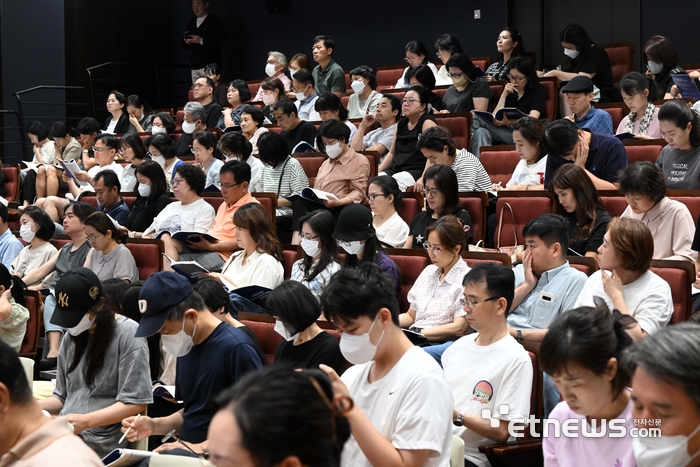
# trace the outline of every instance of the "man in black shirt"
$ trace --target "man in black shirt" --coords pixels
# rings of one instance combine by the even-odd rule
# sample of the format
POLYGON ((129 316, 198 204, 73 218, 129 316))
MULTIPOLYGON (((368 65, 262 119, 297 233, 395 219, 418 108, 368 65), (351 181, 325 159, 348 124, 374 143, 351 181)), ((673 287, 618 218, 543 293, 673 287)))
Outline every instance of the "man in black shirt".
POLYGON ((193 85, 199 77, 206 77, 204 69, 207 64, 213 63, 222 64, 221 47, 226 43, 226 35, 224 23, 218 16, 208 13, 209 1, 205 0, 192 0, 192 6, 195 17, 191 18, 187 23, 182 45, 184 49, 189 50, 189 57, 191 66, 192 81, 193 85))
POLYGON ((196 80, 193 86, 193 96, 196 102, 200 103, 203 107, 206 113, 206 124, 207 128, 215 128, 222 114, 222 107, 212 99, 215 86, 214 81, 207 77, 201 77, 196 80))
POLYGON ((311 147, 315 147, 315 142, 317 134, 316 128, 312 123, 299 119, 296 106, 289 100, 285 98, 278 101, 273 107, 273 112, 279 126, 282 130, 281 135, 287 144, 291 154, 297 152, 310 152, 309 148, 304 149, 294 150, 297 145, 302 142, 308 143, 311 147))

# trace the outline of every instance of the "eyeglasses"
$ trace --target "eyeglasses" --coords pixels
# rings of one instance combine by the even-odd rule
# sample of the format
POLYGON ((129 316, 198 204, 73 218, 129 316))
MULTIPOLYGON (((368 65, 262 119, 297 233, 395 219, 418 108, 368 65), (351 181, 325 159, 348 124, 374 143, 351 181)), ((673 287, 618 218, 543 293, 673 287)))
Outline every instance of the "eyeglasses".
POLYGON ((327 141, 322 140, 324 147, 327 146, 333 145, 339 142, 338 141, 337 139, 333 139, 335 140, 327 141))
POLYGON ((522 76, 517 76, 509 75, 508 77, 511 81, 520 82, 526 79, 528 77, 522 76))
POLYGON ((191 153, 196 155, 201 153, 201 149, 190 148, 191 153))
POLYGON ((221 190, 225 190, 227 191, 235 187, 236 186, 240 185, 244 182, 237 183, 230 185, 226 185, 219 182, 218 184, 220 189, 221 190))
POLYGON ((389 195, 381 194, 370 194, 365 197, 369 202, 373 202, 375 201, 377 197, 386 197, 389 195))
POLYGON ((404 61, 408 63, 415 61, 420 60, 420 57, 410 58, 405 56, 404 61))
POLYGON ((192 89, 200 87, 206 86, 206 84, 199 83, 195 83, 192 87, 192 89))
POLYGON ((457 79, 458 78, 464 74, 464 72, 461 72, 457 74, 447 72, 448 77, 457 79))
POLYGON ((424 242, 422 245, 424 250, 429 254, 435 255, 439 255, 444 249, 443 247, 433 246, 431 246, 429 242, 424 242))
POLYGON ((100 153, 108 149, 109 148, 102 148, 94 146, 92 148, 94 152, 100 153))
POLYGON ((179 184, 185 180, 181 178, 173 178, 172 181, 172 185, 174 186, 179 184))
POLYGON ((103 234, 99 234, 95 236, 87 235, 85 235, 86 240, 91 243, 94 243, 98 237, 102 235, 103 234))
POLYGON ((424 187, 421 191, 424 196, 437 197, 439 193, 440 193, 438 189, 432 189, 424 187))
POLYGON ((411 105, 416 102, 419 102, 419 99, 408 98, 404 98, 402 101, 403 103, 407 103, 407 104, 411 105))
POLYGON ((319 238, 319 236, 317 235, 303 234, 305 233, 301 232, 300 231, 299 236, 302 239, 311 240, 315 240, 319 238))
POLYGON ((494 297, 490 297, 483 300, 473 301, 475 300, 469 300, 463 297, 459 297, 459 302, 462 307, 466 307, 470 309, 472 309, 477 305, 481 303, 496 300, 502 297, 492 296, 494 297))

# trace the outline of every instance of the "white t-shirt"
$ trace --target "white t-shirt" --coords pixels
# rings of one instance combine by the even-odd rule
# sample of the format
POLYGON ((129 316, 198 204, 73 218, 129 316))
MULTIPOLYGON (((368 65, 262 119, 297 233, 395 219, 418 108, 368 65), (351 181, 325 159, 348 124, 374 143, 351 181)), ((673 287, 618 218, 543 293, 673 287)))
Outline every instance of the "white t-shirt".
POLYGON ((153 222, 143 234, 153 232, 157 235, 165 231, 172 233, 182 232, 195 232, 206 233, 213 225, 216 215, 213 207, 203 199, 201 198, 187 205, 183 205, 180 201, 170 203, 155 217, 153 222))
MULTIPOLYGON (((640 326, 647 334, 651 334, 666 326, 669 322, 673 313, 673 305, 671 289, 667 282, 649 270, 640 276, 636 281, 622 286, 623 298, 631 315, 637 320, 640 326)), ((597 296, 604 299, 609 308, 613 308, 612 300, 604 291, 601 274, 601 270, 594 273, 589 277, 579 295, 574 307, 589 306, 594 306, 593 297, 597 296)))
MULTIPOLYGON (((54 164, 56 160, 56 156, 55 147, 53 141, 49 140, 41 146, 40 149, 41 156, 44 164, 54 164)), ((39 162, 35 154, 32 161, 34 163, 39 163, 39 162)))
POLYGON ((220 178, 220 170, 224 163, 222 160, 214 158, 207 167, 202 168, 205 173, 206 177, 205 188, 213 185, 218 187, 220 178))
MULTIPOLYGON (((96 175, 104 170, 112 170, 117 176, 121 185, 123 176, 124 169, 121 165, 114 161, 112 163, 106 166, 102 167, 97 165, 88 170, 88 175, 94 179, 96 175)), ((94 186, 88 184, 80 188, 80 192, 94 192, 94 186)))
POLYGON ((232 254, 227 262, 222 269, 221 274, 225 276, 227 280, 237 287, 256 285, 272 289, 281 284, 284 279, 284 270, 283 265, 272 256, 268 254, 256 251, 247 258, 245 266, 243 263, 244 249, 232 254))
MULTIPOLYGON (((344 373, 341 378, 347 386, 356 406, 360 408, 377 430, 398 450, 428 450, 433 451, 425 467, 448 467, 451 453, 452 437, 451 423, 453 410, 452 397, 443 372, 435 360, 419 347, 414 347, 405 353, 392 369, 381 379, 372 383, 368 382, 369 372, 374 362, 353 366, 344 373)), ((345 444, 341 458, 341 467, 372 467, 352 435, 345 444)))
MULTIPOLYGON (((51 243, 47 242, 35 249, 28 245, 23 248, 13 262, 10 269, 10 273, 14 275, 20 274, 24 276, 46 263, 56 254, 57 250, 51 243)), ((55 275, 55 270, 46 277, 42 282, 50 282, 55 275)))
POLYGON ((518 162, 510 180, 507 182, 506 186, 522 185, 529 186, 543 185, 547 161, 547 155, 534 164, 528 165, 526 161, 522 159, 518 162))
MULTIPOLYGON (((498 341, 487 346, 478 345, 475 341, 479 333, 475 333, 459 339, 445 351, 442 357, 443 368, 454 399, 454 407, 466 414, 476 414, 481 416, 483 409, 490 409, 491 417, 509 421, 513 419, 527 419, 530 412, 530 401, 533 373, 531 361, 527 352, 512 336, 508 335, 498 341), (510 411, 506 414, 500 414, 499 407, 504 404, 508 405, 510 411)), ((465 440, 465 458, 480 467, 489 466, 486 456, 478 451, 479 445, 496 443, 464 427, 453 427, 453 433, 465 440)))
POLYGON ((121 192, 133 192, 137 191, 138 183, 135 172, 135 165, 131 164, 123 168, 123 174, 121 180, 121 192))
POLYGON ((112 119, 109 124, 107 128, 104 133, 109 134, 116 134, 115 130, 116 126, 119 121, 119 119, 116 120, 112 119))
POLYGON ((447 67, 443 64, 439 69, 436 78, 436 86, 452 85, 453 83, 451 79, 448 75, 447 67))
POLYGON ((249 192, 259 192, 263 191, 262 188, 261 180, 263 168, 263 164, 261 160, 256 157, 251 155, 246 162, 250 166, 251 172, 251 179, 249 185, 249 192))
POLYGON ((380 227, 375 227, 377 237, 380 241, 390 245, 395 248, 403 248, 410 231, 409 227, 396 211, 392 216, 385 221, 380 227))
MULTIPOLYGON (((401 77, 397 82, 395 86, 395 88, 402 88, 406 87, 405 84, 409 84, 405 81, 405 75, 408 70, 411 67, 406 67, 403 72, 401 77)), ((436 66, 431 62, 430 62, 426 65, 430 68, 437 80, 438 74, 438 70, 436 66)), ((452 84, 451 79, 450 82, 445 84, 452 84)), ((436 85, 438 85, 437 82, 436 85)))

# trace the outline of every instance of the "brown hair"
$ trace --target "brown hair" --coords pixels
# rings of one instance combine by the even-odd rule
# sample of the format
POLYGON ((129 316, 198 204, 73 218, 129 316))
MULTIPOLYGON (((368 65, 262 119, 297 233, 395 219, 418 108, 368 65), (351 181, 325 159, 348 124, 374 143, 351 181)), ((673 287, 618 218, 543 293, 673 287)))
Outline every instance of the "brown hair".
POLYGON ((289 64, 296 61, 301 69, 306 69, 304 70, 310 71, 310 63, 308 57, 304 54, 299 53, 295 55, 289 60, 289 64))
POLYGON ((260 203, 247 203, 239 208, 235 213, 233 217, 234 224, 249 231, 251 236, 257 244, 257 249, 274 257, 282 263, 283 259, 282 246, 278 240, 267 210, 260 203))
POLYGON ((285 97, 285 91, 284 84, 277 78, 272 78, 268 77, 263 80, 261 84, 261 89, 271 91, 278 90, 278 99, 285 97))
POLYGON ((466 249, 466 235, 463 224, 453 215, 448 215, 439 218, 436 222, 426 228, 425 235, 426 239, 433 232, 437 233, 440 240, 441 245, 446 248, 452 250, 459 245, 460 249, 459 254, 466 249))
POLYGON ((626 270, 638 273, 643 273, 649 270, 653 258, 654 248, 654 241, 650 229, 640 220, 629 218, 614 217, 608 225, 607 230, 610 234, 612 246, 617 256, 622 261, 622 268, 626 270))
POLYGON ((675 47, 672 42, 663 36, 657 35, 651 38, 644 46, 644 61, 646 64, 646 54, 653 60, 663 65, 662 73, 667 72, 677 66, 679 58, 675 47))
MULTIPOLYGON (((557 199, 555 189, 566 189, 571 188, 576 199, 577 207, 575 212, 578 225, 570 240, 573 242, 583 239, 589 238, 596 224, 598 210, 603 211, 604 209, 596 189, 593 183, 587 175, 585 170, 574 164, 565 164, 555 171, 548 186, 548 191, 557 199)), ((556 205, 556 213, 566 216, 568 214, 558 202, 556 205)))
POLYGON ((84 224, 86 226, 90 226, 94 228, 103 235, 106 235, 107 231, 110 231, 112 240, 119 244, 124 242, 128 237, 128 231, 124 228, 117 229, 109 216, 103 212, 94 212, 85 219, 84 224))

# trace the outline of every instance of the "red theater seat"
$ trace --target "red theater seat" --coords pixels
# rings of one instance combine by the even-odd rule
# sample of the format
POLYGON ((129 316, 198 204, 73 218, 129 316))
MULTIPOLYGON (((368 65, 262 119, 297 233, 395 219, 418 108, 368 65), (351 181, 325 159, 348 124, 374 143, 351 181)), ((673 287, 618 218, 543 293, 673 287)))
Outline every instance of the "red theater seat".
POLYGON ((481 240, 485 240, 486 234, 486 209, 488 205, 488 194, 484 192, 463 192, 459 194, 461 206, 469 212, 472 222, 472 243, 475 244, 481 240))
POLYGON ((176 112, 175 119, 176 126, 175 130, 177 131, 181 131, 182 124, 184 117, 184 112, 181 108, 176 112))
POLYGON ((617 196, 600 196, 603 206, 610 215, 614 217, 618 217, 628 208, 628 204, 623 196, 619 195, 617 196))
POLYGON ((40 334, 41 323, 43 318, 40 315, 42 304, 42 298, 39 291, 25 290, 24 293, 25 306, 28 310, 30 315, 26 325, 26 332, 21 345, 19 356, 26 357, 32 357, 36 356, 40 334))
POLYGON ((475 66, 479 67, 485 72, 491 64, 491 57, 487 56, 479 56, 477 57, 470 57, 470 59, 475 66))
POLYGON ((695 279, 695 272, 694 263, 687 261, 657 260, 652 260, 652 265, 651 270, 667 282, 671 289, 674 311, 669 324, 675 324, 681 322, 686 321, 690 318, 692 301, 691 290, 691 285, 695 279))
POLYGON ((496 146, 481 147, 480 161, 484 168, 491 178, 492 183, 496 184, 501 183, 504 188, 510 180, 515 169, 520 160, 520 156, 513 146, 509 145, 496 146))
POLYGON ((446 128, 450 131, 458 149, 465 148, 469 148, 472 119, 471 111, 466 113, 442 114, 434 114, 437 124, 446 128))
POLYGON ((398 297, 401 313, 406 312, 409 308, 409 304, 407 298, 407 294, 420 274, 431 262, 425 251, 414 249, 386 249, 386 253, 394 260, 401 272, 401 282, 398 297))
POLYGON ((628 156, 628 164, 640 161, 647 161, 655 164, 659 155, 664 146, 667 144, 664 140, 627 140, 623 142, 628 156))
POLYGON ((570 266, 584 273, 589 276, 599 269, 596 259, 592 257, 569 255, 571 256, 567 256, 570 266))
POLYGON ((162 240, 158 239, 145 239, 141 238, 137 239, 133 239, 129 238, 125 244, 131 253, 136 263, 139 273, 140 280, 146 280, 152 274, 163 270, 163 261, 164 246, 162 240))
POLYGON ((629 114, 629 108, 623 103, 604 103, 602 104, 594 104, 594 107, 598 109, 603 110, 610 114, 612 121, 613 132, 617 133, 617 129, 619 125, 623 118, 629 114))
POLYGON ((545 107, 544 112, 540 115, 540 119, 544 119, 550 122, 556 119, 559 111, 559 81, 557 77, 544 77, 539 79, 539 81, 545 89, 545 107))
POLYGON ((240 312, 238 319, 254 333, 267 359, 267 364, 272 364, 274 360, 274 356, 276 348, 284 340, 274 329, 275 319, 266 314, 260 314, 240 312))
POLYGON ((20 194, 20 172, 19 165, 14 165, 10 166, 2 167, 2 170, 5 181, 5 190, 6 194, 5 197, 9 203, 18 203, 20 194))
POLYGON ((490 108, 494 108, 498 102, 503 91, 505 86, 506 82, 502 81, 498 81, 490 83, 490 87, 493 94, 490 103, 490 108))
POLYGON ((417 214, 423 209, 424 203, 424 199, 422 194, 417 192, 404 192, 402 195, 402 201, 397 211, 399 215, 406 223, 410 225, 410 223, 417 214))
POLYGON ((68 238, 52 238, 49 242, 55 247, 59 250, 64 246, 72 241, 68 238))
MULTIPOLYGON (((513 237, 513 232, 514 228, 517 236, 517 244, 524 245, 524 238, 522 235, 522 229, 529 221, 546 213, 552 213, 552 199, 547 192, 533 193, 529 192, 513 193, 508 193, 501 191, 499 195, 496 208, 496 213, 500 214, 502 209, 504 209, 500 246, 513 246, 516 241, 513 237), (510 204, 515 218, 514 221, 511 217, 510 211, 504 207, 506 203, 510 204)), ((498 232, 496 232, 495 243, 498 236, 498 232)))
POLYGON ((608 55, 612 67, 613 81, 614 85, 616 86, 622 78, 633 70, 634 62, 635 45, 634 42, 625 42, 623 43, 617 43, 602 45, 608 55))
POLYGON ((394 66, 378 67, 376 75, 377 83, 377 91, 382 91, 386 89, 392 89, 395 85, 399 78, 403 75, 404 65, 398 65, 394 66))
POLYGON ((465 251, 460 255, 470 268, 480 263, 489 262, 493 262, 501 264, 505 266, 512 267, 512 261, 511 256, 505 253, 491 252, 475 252, 465 251))
POLYGON ((299 161, 309 181, 309 186, 313 187, 317 173, 320 167, 327 158, 327 155, 323 153, 304 153, 300 154, 295 154, 295 158, 299 161))
POLYGON ((700 216, 700 190, 667 190, 667 196, 669 198, 683 203, 689 210, 694 221, 697 222, 698 216, 700 216))
POLYGON ((284 280, 289 280, 291 276, 292 267, 295 262, 302 257, 300 251, 300 247, 293 245, 285 245, 283 252, 284 259, 283 263, 284 269, 284 280))
POLYGON ((277 198, 277 193, 261 192, 255 192, 250 195, 254 197, 265 207, 269 214, 270 214, 273 225, 275 225, 276 216, 277 198))

